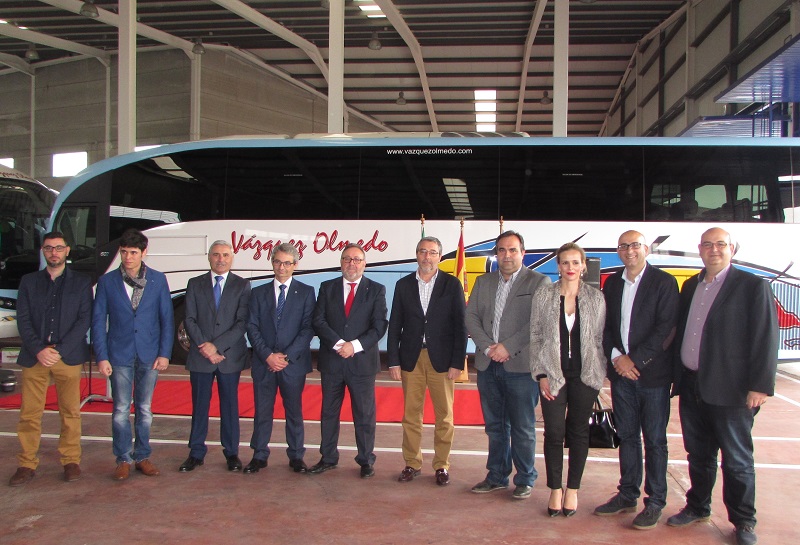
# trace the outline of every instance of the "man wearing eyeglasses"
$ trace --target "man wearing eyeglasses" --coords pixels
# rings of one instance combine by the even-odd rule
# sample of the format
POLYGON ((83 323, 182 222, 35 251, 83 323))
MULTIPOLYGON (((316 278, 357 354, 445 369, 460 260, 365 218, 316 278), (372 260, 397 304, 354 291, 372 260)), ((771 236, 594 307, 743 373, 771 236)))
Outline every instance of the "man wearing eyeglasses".
POLYGON ((388 325, 384 286, 363 276, 366 265, 366 254, 359 244, 346 244, 341 256, 342 276, 321 283, 313 318, 313 327, 320 340, 318 368, 321 374, 322 393, 320 461, 308 470, 309 474, 319 474, 337 467, 339 458, 338 441, 341 408, 346 387, 349 392, 353 415, 357 453, 355 460, 361 467, 360 476, 365 479, 374 476, 374 448, 376 424, 375 377, 380 370, 378 343, 385 333, 388 325))
POLYGON ((46 393, 52 379, 56 386, 61 426, 58 450, 66 482, 76 481, 80 476, 81 445, 80 384, 81 366, 90 359, 86 335, 91 325, 92 297, 90 277, 67 268, 66 263, 70 250, 62 233, 53 232, 43 235, 42 252, 46 261, 46 269, 22 276, 19 288, 17 304, 17 322, 22 345, 17 363, 22 367, 22 399, 17 433, 22 451, 17 455, 18 467, 9 482, 9 486, 21 486, 32 480, 39 463, 38 453, 41 436, 41 422, 45 404, 46 393))
POLYGON ((297 473, 305 473, 307 467, 303 459, 305 455, 302 398, 306 377, 312 370, 310 342, 313 337, 312 319, 315 303, 314 288, 292 278, 300 258, 299 253, 293 244, 283 243, 276 247, 272 254, 274 280, 254 289, 250 302, 250 316, 247 329, 249 339, 253 348, 252 373, 255 406, 254 429, 250 444, 254 452, 252 460, 244 468, 244 474, 253 474, 266 467, 270 453, 268 444, 272 435, 274 407, 278 389, 281 395, 285 412, 285 433, 289 466, 297 473))
POLYGON ((606 516, 635 511, 643 477, 642 442, 644 438, 645 508, 633 520, 633 527, 642 530, 654 528, 660 519, 667 497, 667 428, 670 412, 670 386, 672 382, 672 341, 675 335, 679 297, 677 283, 673 276, 646 263, 649 248, 642 233, 630 229, 618 238, 617 253, 624 268, 608 277, 603 287, 607 310, 604 337, 604 350, 609 363, 608 368, 616 427, 620 440, 620 478, 617 494, 594 510, 595 515, 606 516))
POLYGON ((752 428, 755 416, 768 397, 774 394, 778 346, 778 325, 774 296, 767 281, 731 265, 736 249, 729 233, 720 228, 712 228, 703 233, 698 249, 705 267, 700 273, 683 283, 676 341, 676 367, 679 373, 676 382, 684 444, 688 457, 691 486, 686 495, 686 507, 667 520, 670 526, 683 526, 710 519, 712 491, 716 480, 718 453, 722 452, 723 499, 739 545, 756 544, 755 474, 753 453, 752 428))
POLYGON ((247 347, 244 335, 247 326, 248 306, 251 291, 249 281, 231 272, 234 260, 232 244, 224 240, 214 241, 208 251, 210 271, 189 280, 187 284, 185 328, 190 340, 190 345, 186 368, 189 372, 192 391, 192 422, 189 442, 190 454, 179 468, 179 472, 188 472, 203 464, 208 450, 206 441, 213 384, 216 379, 220 413, 220 438, 228 472, 241 470, 242 464, 238 456, 240 432, 239 420, 238 388, 241 371, 246 367, 247 347))
POLYGON ((403 436, 402 449, 405 465, 398 478, 399 482, 408 482, 420 475, 423 460, 421 445, 424 406, 426 391, 430 393, 435 415, 433 470, 436 484, 441 486, 449 484, 449 457, 455 430, 453 420, 454 382, 464 369, 467 339, 465 320, 465 304, 463 287, 455 277, 438 271, 442 248, 441 242, 436 237, 424 237, 417 243, 416 256, 418 267, 417 271, 402 278, 396 283, 388 332, 388 353, 390 377, 394 380, 402 380, 404 399, 403 436))

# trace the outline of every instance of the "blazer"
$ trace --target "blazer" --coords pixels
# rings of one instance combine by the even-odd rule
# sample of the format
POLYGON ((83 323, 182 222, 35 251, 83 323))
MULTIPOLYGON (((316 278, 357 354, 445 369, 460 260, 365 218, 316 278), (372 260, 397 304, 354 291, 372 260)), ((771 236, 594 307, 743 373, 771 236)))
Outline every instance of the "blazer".
POLYGON ((467 335, 465 321, 465 301, 462 284, 453 276, 439 271, 430 297, 427 313, 423 314, 416 273, 405 276, 396 283, 388 330, 388 359, 390 367, 399 364, 404 371, 412 371, 416 366, 423 344, 424 337, 433 368, 438 372, 446 372, 451 368, 463 370, 466 356, 467 335))
POLYGON ((266 364, 267 359, 274 351, 288 355, 289 365, 281 371, 288 376, 302 376, 312 371, 310 343, 314 335, 312 320, 315 304, 315 294, 313 288, 293 278, 287 292, 280 324, 276 321, 276 300, 274 290, 274 280, 254 289, 250 301, 250 313, 247 327, 248 337, 253 348, 253 366, 266 364))
MULTIPOLYGON (((533 377, 543 374, 547 375, 552 395, 556 396, 565 382, 561 366, 560 330, 561 310, 560 298, 561 294, 561 279, 553 284, 540 286, 533 296, 530 325, 531 347, 530 369, 533 377)), ((597 391, 602 387, 606 374, 606 358, 603 353, 603 332, 606 315, 605 301, 602 293, 595 288, 581 281, 579 286, 578 299, 580 319, 581 361, 581 382, 597 391)))
POLYGON ((190 340, 190 347, 186 365, 188 371, 211 373, 218 369, 222 373, 238 373, 246 367, 247 359, 247 346, 245 338, 248 313, 248 306, 251 290, 249 281, 233 273, 228 274, 220 299, 219 308, 215 306, 213 288, 213 274, 208 272, 188 280, 185 301, 186 312, 184 324, 190 340), (214 365, 200 353, 198 346, 206 342, 211 342, 216 346, 218 353, 226 357, 218 365, 214 365))
POLYGON ((355 296, 349 317, 345 317, 344 308, 343 281, 341 276, 321 283, 313 317, 313 327, 320 340, 318 359, 318 371, 323 372, 331 372, 342 373, 344 366, 348 366, 351 373, 362 376, 377 374, 380 370, 379 350, 378 343, 386 332, 388 324, 384 286, 365 277, 361 279, 355 296), (349 358, 342 358, 332 349, 339 339, 346 341, 358 340, 364 350, 349 358))
MULTIPOLYGON (((503 364, 506 371, 524 373, 530 372, 530 332, 531 298, 535 290, 541 286, 551 284, 550 279, 544 275, 522 266, 510 290, 501 319, 499 336, 502 343, 512 357, 503 364)), ((478 277, 471 293, 466 314, 467 329, 476 346, 475 359, 475 369, 482 371, 488 368, 491 359, 484 352, 495 342, 492 335, 492 325, 494 317, 495 299, 500 276, 499 270, 482 275, 478 277)))
MULTIPOLYGON (((775 299, 768 282, 759 277, 731 266, 724 282, 710 310, 704 325, 700 348, 700 363, 697 379, 698 388, 703 401, 712 405, 729 406, 740 406, 745 405, 748 391, 754 391, 773 396, 777 366, 779 335, 775 299)), ((691 303, 696 289, 705 274, 704 270, 685 281, 680 296, 680 308, 675 347, 675 362, 676 392, 680 392, 679 383, 683 368, 680 353, 691 303)))
MULTIPOLYGON (((629 351, 628 355, 633 361, 640 374, 638 380, 641 386, 647 388, 667 386, 671 384, 673 372, 673 344, 678 313, 679 295, 676 279, 671 275, 647 263, 640 281, 632 308, 628 341, 629 351)), ((615 371, 611 362, 611 352, 615 347, 622 354, 626 353, 620 331, 622 320, 622 298, 625 282, 624 269, 613 274, 606 279, 603 289, 606 303, 606 319, 603 343, 605 355, 608 361, 607 375, 612 382, 623 378, 615 371)))
MULTIPOLYGON (((60 339, 54 348, 60 353, 62 361, 68 365, 78 365, 90 360, 89 346, 87 342, 87 333, 91 325, 92 307, 92 283, 90 277, 65 267, 59 321, 60 339)), ((22 343, 17 362, 20 366, 30 368, 37 363, 37 354, 51 343, 46 342, 45 335, 44 317, 47 304, 46 297, 50 276, 46 269, 24 275, 20 283, 17 304, 17 317, 19 333, 22 343)))
POLYGON ((100 277, 97 285, 92 324, 92 340, 97 361, 109 360, 112 365, 132 366, 136 358, 146 364, 153 364, 157 357, 170 358, 175 334, 172 302, 166 277, 163 273, 148 267, 146 275, 147 282, 139 306, 134 313, 121 273, 117 268, 100 277))

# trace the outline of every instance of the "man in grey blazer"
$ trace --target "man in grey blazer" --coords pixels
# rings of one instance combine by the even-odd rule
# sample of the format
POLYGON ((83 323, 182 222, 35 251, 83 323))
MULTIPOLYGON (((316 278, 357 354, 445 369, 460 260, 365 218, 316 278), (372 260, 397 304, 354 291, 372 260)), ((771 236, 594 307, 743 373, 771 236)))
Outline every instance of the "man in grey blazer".
POLYGON ((522 266, 525 251, 523 236, 513 231, 505 231, 496 240, 496 257, 499 271, 486 273, 478 278, 471 293, 466 315, 467 329, 476 345, 475 364, 478 374, 478 387, 486 431, 489 441, 486 478, 471 489, 475 493, 487 493, 507 488, 513 464, 515 470, 513 499, 529 498, 537 473, 534 466, 535 436, 535 407, 539 398, 538 385, 531 374, 529 353, 531 302, 532 295, 539 286, 550 283, 549 278, 522 266))
POLYGON ((221 426, 220 436, 228 471, 237 471, 243 468, 238 456, 239 436, 238 385, 241 371, 246 367, 247 349, 244 335, 247 325, 250 285, 248 281, 230 271, 233 264, 233 249, 229 242, 217 240, 210 247, 208 254, 211 271, 189 280, 187 286, 185 327, 190 340, 190 348, 186 367, 189 371, 192 390, 192 423, 189 444, 190 452, 188 458, 181 464, 179 471, 188 472, 203 464, 208 449, 205 443, 208 430, 209 409, 215 377, 219 396, 221 426))

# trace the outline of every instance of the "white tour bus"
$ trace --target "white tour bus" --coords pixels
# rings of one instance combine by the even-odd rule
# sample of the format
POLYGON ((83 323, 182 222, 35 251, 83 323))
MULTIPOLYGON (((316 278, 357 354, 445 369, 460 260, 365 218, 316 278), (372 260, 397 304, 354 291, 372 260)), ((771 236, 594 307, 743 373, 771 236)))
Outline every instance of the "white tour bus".
MULTIPOLYGON (((618 235, 629 228, 644 232, 652 249, 651 263, 672 273, 681 282, 702 267, 696 248, 703 230, 720 225, 732 233, 739 247, 735 263, 771 282, 781 325, 781 359, 800 357, 800 225, 791 223, 800 193, 794 188, 800 172, 800 143, 797 139, 531 138, 519 134, 486 138, 448 135, 361 135, 229 138, 167 145, 98 162, 71 180, 58 196, 49 228, 63 232, 72 244, 72 266, 96 277, 118 266, 117 239, 128 226, 142 229, 150 239, 147 264, 167 274, 179 324, 182 320, 186 281, 208 269, 207 248, 214 239, 230 240, 235 252, 234 270, 257 285, 272 278, 270 250, 283 241, 294 244, 302 256, 295 275, 314 287, 339 274, 339 255, 345 242, 363 243, 367 257, 367 275, 386 286, 389 307, 397 279, 415 269, 415 245, 422 233, 440 238, 445 250, 441 269, 452 273, 462 220, 470 288, 476 275, 496 269, 492 243, 501 229, 518 231, 525 237, 525 266, 555 277, 554 249, 571 240, 585 248, 599 280, 622 267, 615 250, 618 235)), ((177 342, 173 360, 184 361, 185 353, 177 342)))
POLYGON ((47 224, 57 193, 36 180, 17 170, 0 165, 0 345, 5 345, 4 340, 11 340, 10 344, 18 344, 16 318, 17 291, 21 277, 25 274, 39 269, 41 236, 45 233, 47 224))

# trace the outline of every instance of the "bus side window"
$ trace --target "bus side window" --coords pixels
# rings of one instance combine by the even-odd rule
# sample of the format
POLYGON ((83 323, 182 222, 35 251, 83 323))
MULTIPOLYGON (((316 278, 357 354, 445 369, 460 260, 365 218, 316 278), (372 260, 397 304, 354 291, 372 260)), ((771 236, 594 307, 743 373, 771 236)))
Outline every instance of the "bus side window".
POLYGON ((94 264, 96 257, 95 252, 97 243, 96 230, 96 208, 92 206, 76 206, 63 208, 55 221, 55 230, 62 232, 70 245, 70 260, 73 264, 82 265, 94 264))

